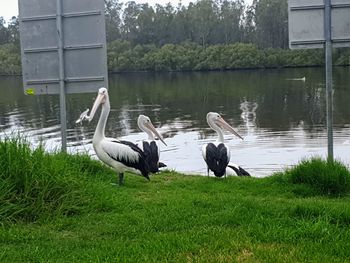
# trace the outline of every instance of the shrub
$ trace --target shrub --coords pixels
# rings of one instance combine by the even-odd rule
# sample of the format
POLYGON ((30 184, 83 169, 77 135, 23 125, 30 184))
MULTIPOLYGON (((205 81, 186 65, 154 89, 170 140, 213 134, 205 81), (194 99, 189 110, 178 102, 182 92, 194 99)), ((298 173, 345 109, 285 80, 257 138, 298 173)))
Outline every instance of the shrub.
POLYGON ((290 182, 294 184, 300 184, 309 186, 313 192, 323 195, 341 196, 349 192, 350 188, 350 172, 347 167, 338 161, 330 162, 325 161, 320 158, 313 158, 310 160, 304 160, 294 167, 286 171, 285 174, 290 182))
POLYGON ((42 147, 32 150, 27 142, 22 139, 9 139, 7 138, 0 142, 0 222, 9 221, 35 221, 42 218, 49 218, 58 215, 72 215, 81 213, 85 211, 110 209, 111 205, 111 201, 110 191, 104 191, 110 185, 103 182, 109 179, 105 175, 111 175, 111 170, 101 165, 99 162, 90 160, 89 156, 79 155, 71 155, 63 153, 57 153, 51 154, 45 153, 42 147))

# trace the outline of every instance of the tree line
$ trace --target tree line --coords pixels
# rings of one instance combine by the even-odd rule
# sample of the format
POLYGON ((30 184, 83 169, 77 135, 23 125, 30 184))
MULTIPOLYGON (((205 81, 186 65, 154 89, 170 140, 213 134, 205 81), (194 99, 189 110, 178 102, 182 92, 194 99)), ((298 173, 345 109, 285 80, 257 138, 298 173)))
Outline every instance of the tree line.
POLYGON ((164 6, 157 4, 153 7, 148 4, 138 4, 133 1, 130 1, 124 4, 118 0, 105 0, 106 10, 106 20, 107 40, 111 41, 119 39, 128 41, 134 45, 139 44, 154 44, 159 47, 165 44, 179 44, 185 42, 190 42, 205 46, 218 44, 247 43, 252 43, 262 48, 288 48, 287 0, 254 0, 251 5, 246 5, 244 0, 199 0, 192 2, 187 6, 182 5, 181 2, 175 7, 170 3, 164 6))
MULTIPOLYGON (((124 3, 117 0, 105 0, 106 30, 108 42, 119 39, 128 41, 134 44, 154 44, 159 47, 168 44, 177 44, 185 42, 192 42, 203 46, 217 44, 227 44, 239 42, 244 43, 252 43, 264 48, 288 48, 287 8, 287 0, 253 0, 252 5, 246 5, 244 0, 198 0, 185 6, 180 3, 174 7, 170 2, 164 6, 159 4, 152 6, 147 3, 141 4, 131 1, 124 3)), ((0 44, 13 43, 18 43, 19 36, 18 29, 18 17, 13 17, 6 26, 5 20, 0 16, 0 44)))
MULTIPOLYGON (((287 0, 253 0, 252 4, 248 5, 242 0, 198 0, 185 6, 180 3, 174 7, 171 3, 160 5, 138 4, 133 1, 124 3, 117 0, 105 0, 106 31, 108 48, 108 68, 112 71, 132 71, 145 70, 149 71, 172 70, 221 70, 241 68, 257 68, 323 65, 323 50, 316 50, 292 51, 288 49, 288 27, 287 0)), ((0 16, 0 73, 20 73, 19 29, 17 17, 13 17, 7 25, 0 16)), ((350 65, 350 54, 348 49, 338 49, 334 56, 335 64, 344 65, 350 65)))

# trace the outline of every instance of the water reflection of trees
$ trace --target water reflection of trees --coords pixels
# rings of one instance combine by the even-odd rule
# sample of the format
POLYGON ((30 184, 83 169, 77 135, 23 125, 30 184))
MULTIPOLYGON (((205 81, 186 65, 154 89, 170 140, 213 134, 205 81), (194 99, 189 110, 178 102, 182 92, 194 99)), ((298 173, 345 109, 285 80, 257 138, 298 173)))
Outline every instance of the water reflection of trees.
MULTIPOLYGON (((288 130, 299 125, 301 122, 309 129, 323 125, 325 121, 325 99, 322 84, 323 73, 321 69, 293 69, 276 71, 249 71, 229 72, 189 73, 143 74, 117 75, 112 78, 111 92, 114 93, 113 99, 116 104, 126 100, 130 105, 139 103, 135 98, 141 98, 144 104, 154 104, 161 105, 161 115, 159 114, 160 121, 167 123, 178 117, 184 121, 193 120, 193 128, 207 128, 205 116, 208 111, 219 111, 236 126, 244 124, 241 114, 240 104, 243 99, 256 102, 260 106, 256 111, 256 126, 273 130, 288 130), (307 81, 288 81, 287 78, 306 76, 307 81)), ((342 111, 338 111, 342 121, 349 121, 349 114, 342 116, 342 111)), ((335 96, 335 103, 343 98, 337 97, 337 90, 335 96)))

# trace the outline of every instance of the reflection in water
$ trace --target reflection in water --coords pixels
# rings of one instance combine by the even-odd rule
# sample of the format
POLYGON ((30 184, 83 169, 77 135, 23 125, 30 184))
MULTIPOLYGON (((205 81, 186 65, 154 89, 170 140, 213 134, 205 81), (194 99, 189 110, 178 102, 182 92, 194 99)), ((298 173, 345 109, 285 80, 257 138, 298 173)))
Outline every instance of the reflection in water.
POLYGON ((241 115, 241 117, 245 125, 246 131, 247 129, 247 136, 251 137, 252 136, 255 134, 256 122, 256 111, 258 107, 258 103, 254 102, 248 102, 245 98, 244 101, 240 104, 240 108, 242 112, 241 115))
MULTIPOLYGON (((143 133, 137 128, 137 118, 140 113, 150 116, 155 126, 164 137, 168 147, 159 144, 162 162, 167 163, 169 169, 174 169, 181 172, 206 174, 206 167, 201 155, 201 146, 216 139, 215 134, 206 124, 206 114, 210 111, 218 112, 244 136, 244 142, 231 135, 225 135, 226 142, 231 150, 231 160, 239 164, 256 176, 265 176, 296 163, 302 158, 317 155, 325 156, 327 149, 325 117, 326 107, 323 80, 323 69, 290 69, 284 70, 189 73, 118 74, 110 76, 110 91, 111 111, 106 128, 106 136, 125 139, 136 142, 145 138, 143 133), (285 79, 306 76, 306 81, 289 81, 285 79)), ((24 96, 20 77, 0 77, 0 89, 4 95, 0 99, 0 137, 19 132, 27 137, 35 147, 42 141, 48 151, 60 149, 59 101, 57 96, 24 96)), ((350 68, 335 68, 334 75, 334 152, 336 157, 350 164, 349 150, 350 118, 350 109, 348 105, 350 98, 350 68)), ((76 125, 75 121, 83 110, 91 108, 96 94, 68 94, 67 107, 67 129, 68 149, 72 152, 85 152, 94 157, 91 141, 97 121, 76 125)))

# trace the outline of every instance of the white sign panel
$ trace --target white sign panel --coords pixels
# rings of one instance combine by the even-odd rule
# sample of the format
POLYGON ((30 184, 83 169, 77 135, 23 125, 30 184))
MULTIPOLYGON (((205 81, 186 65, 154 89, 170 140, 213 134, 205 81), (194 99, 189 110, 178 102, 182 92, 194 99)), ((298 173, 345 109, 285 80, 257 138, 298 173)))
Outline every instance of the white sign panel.
MULTIPOLYGON (((289 8, 289 43, 291 49, 316 48, 323 48, 325 41, 325 21, 324 0, 288 0, 289 8)), ((350 46, 350 0, 331 0, 331 36, 333 47, 346 47, 350 46)))
POLYGON ((60 73, 59 45, 60 37, 57 28, 59 22, 61 23, 63 46, 63 65, 65 89, 67 93, 96 92, 97 88, 103 86, 108 88, 108 82, 105 27, 104 8, 104 0, 86 0, 82 1, 72 0, 61 0, 61 14, 57 13, 57 0, 19 0, 19 15, 21 46, 22 68, 25 94, 60 94, 60 73), (59 14, 61 20, 56 19, 59 14))

